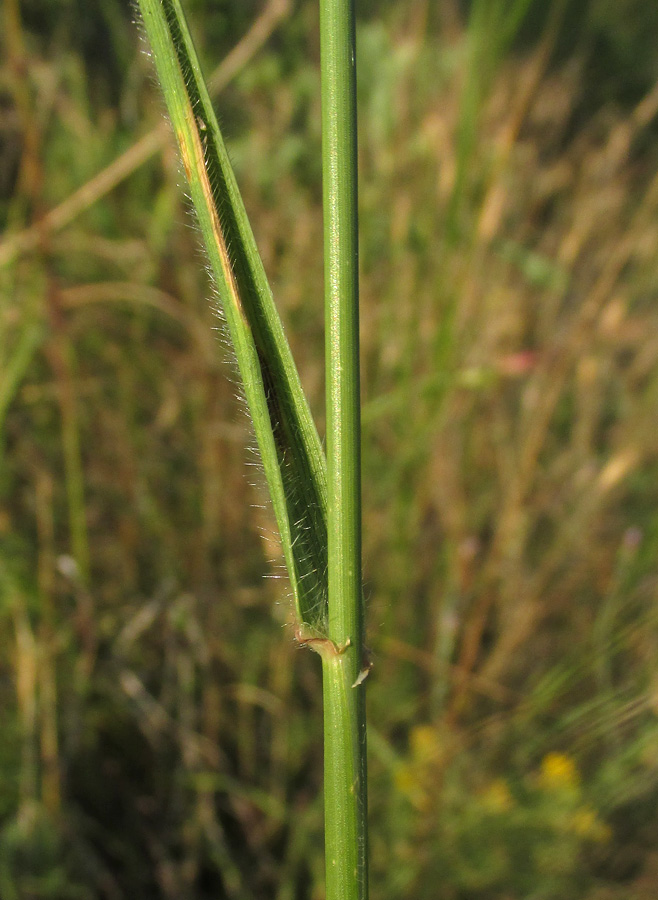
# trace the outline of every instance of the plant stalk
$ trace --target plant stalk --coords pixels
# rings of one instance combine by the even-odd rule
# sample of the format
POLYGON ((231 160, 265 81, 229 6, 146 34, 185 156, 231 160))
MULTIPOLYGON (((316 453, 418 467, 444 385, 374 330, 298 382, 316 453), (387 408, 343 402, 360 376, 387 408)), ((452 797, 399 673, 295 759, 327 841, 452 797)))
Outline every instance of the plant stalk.
POLYGON ((354 0, 320 0, 325 301, 327 410, 328 536, 328 572, 329 648, 322 654, 324 699, 326 900, 365 900, 367 896, 367 813, 365 704, 363 640, 364 625, 361 562, 360 401, 359 344, 356 91, 354 0))

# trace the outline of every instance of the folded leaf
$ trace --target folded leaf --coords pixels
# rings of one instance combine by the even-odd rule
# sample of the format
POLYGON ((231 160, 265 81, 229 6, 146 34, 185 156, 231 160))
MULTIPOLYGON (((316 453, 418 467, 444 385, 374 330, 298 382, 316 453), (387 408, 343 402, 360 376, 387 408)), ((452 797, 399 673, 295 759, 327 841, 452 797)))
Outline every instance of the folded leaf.
POLYGON ((277 311, 200 68, 179 0, 138 0, 156 68, 178 143, 193 203, 219 293, 230 336, 234 348, 280 534, 302 637, 325 637, 327 624, 327 489, 325 457, 277 311))

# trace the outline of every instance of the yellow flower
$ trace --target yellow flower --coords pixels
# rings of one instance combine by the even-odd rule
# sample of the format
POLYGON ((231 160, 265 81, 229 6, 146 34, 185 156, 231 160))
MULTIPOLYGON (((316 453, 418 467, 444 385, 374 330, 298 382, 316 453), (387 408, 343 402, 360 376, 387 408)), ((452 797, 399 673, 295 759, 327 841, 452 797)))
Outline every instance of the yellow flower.
POLYGON ((411 755, 416 762, 423 764, 433 763, 439 760, 441 756, 443 747, 437 729, 429 725, 419 725, 412 729, 410 736, 410 743, 411 755))
POLYGON ((412 793, 417 789, 419 782, 416 774, 411 766, 406 764, 400 764, 395 771, 395 785, 398 791, 407 796, 412 793))
POLYGON ((423 783, 422 776, 422 772, 419 767, 406 763, 402 763, 397 767, 394 780, 396 788, 412 805, 418 809, 423 809, 427 806, 428 800, 428 796, 423 783))
POLYGON ((602 843, 608 842, 611 837, 611 831, 610 827, 599 819, 596 812, 589 807, 583 806, 576 810, 569 823, 570 830, 580 837, 602 843))
POLYGON ((491 782, 481 796, 481 804, 488 812, 495 813, 500 813, 508 811, 513 805, 514 801, 509 788, 507 781, 501 777, 491 782))
POLYGON ((580 775, 574 760, 568 755, 556 752, 546 754, 541 763, 539 778, 539 786, 546 790, 574 789, 578 787, 580 782, 580 775))

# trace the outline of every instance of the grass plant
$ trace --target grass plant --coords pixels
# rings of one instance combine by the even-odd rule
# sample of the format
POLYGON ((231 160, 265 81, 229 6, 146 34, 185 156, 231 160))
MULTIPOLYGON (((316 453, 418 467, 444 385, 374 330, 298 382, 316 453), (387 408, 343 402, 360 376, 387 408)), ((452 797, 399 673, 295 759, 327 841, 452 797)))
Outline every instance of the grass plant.
POLYGON ((217 284, 275 512, 295 604, 297 637, 322 655, 324 691, 326 894, 328 900, 364 900, 367 896, 367 828, 364 679, 368 670, 363 655, 363 612, 361 570, 360 430, 355 33, 353 5, 343 0, 326 0, 321 7, 323 151, 326 274, 327 472, 324 455, 242 203, 179 0, 139 0, 143 21, 178 143, 192 199, 217 284))
MULTIPOLYGON (((459 2, 357 4, 364 529, 363 544, 374 670, 369 679, 369 881, 373 899, 640 900, 655 893, 658 776, 656 708, 658 448, 654 423, 658 389, 656 126, 655 13, 639 0, 568 0, 562 25, 560 3, 530 4, 527 26, 489 60, 485 81, 468 72, 479 44, 459 2), (476 77, 476 104, 464 92, 476 77)), ((282 560, 273 510, 244 477, 244 447, 254 437, 234 393, 235 373, 216 339, 209 281, 180 188, 184 174, 128 6, 121 0, 84 4, 10 0, 0 6, 0 403, 2 418, 0 485, 0 895, 3 899, 320 900, 324 880, 320 664, 291 640, 288 589, 268 576, 282 560), (86 584, 75 562, 84 528, 89 564, 86 584), (77 464, 63 455, 75 427, 77 464), (57 348, 70 363, 63 379, 57 348)), ((319 4, 248 0, 241 4, 194 0, 186 10, 205 72, 220 63, 222 130, 318 430, 324 432, 319 4)))

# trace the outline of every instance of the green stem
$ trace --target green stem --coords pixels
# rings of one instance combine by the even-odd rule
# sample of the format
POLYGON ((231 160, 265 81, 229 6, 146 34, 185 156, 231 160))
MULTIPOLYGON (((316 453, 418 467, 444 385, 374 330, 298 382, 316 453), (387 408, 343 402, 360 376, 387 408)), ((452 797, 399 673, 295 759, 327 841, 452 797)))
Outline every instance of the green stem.
POLYGON ((365 698, 363 681, 358 677, 363 665, 363 614, 361 561, 360 410, 358 284, 356 89, 354 15, 353 0, 321 0, 321 47, 326 360, 327 398, 328 529, 328 591, 330 647, 322 653, 325 714, 325 827, 327 900, 364 900, 367 896, 367 815, 365 743, 365 698))

